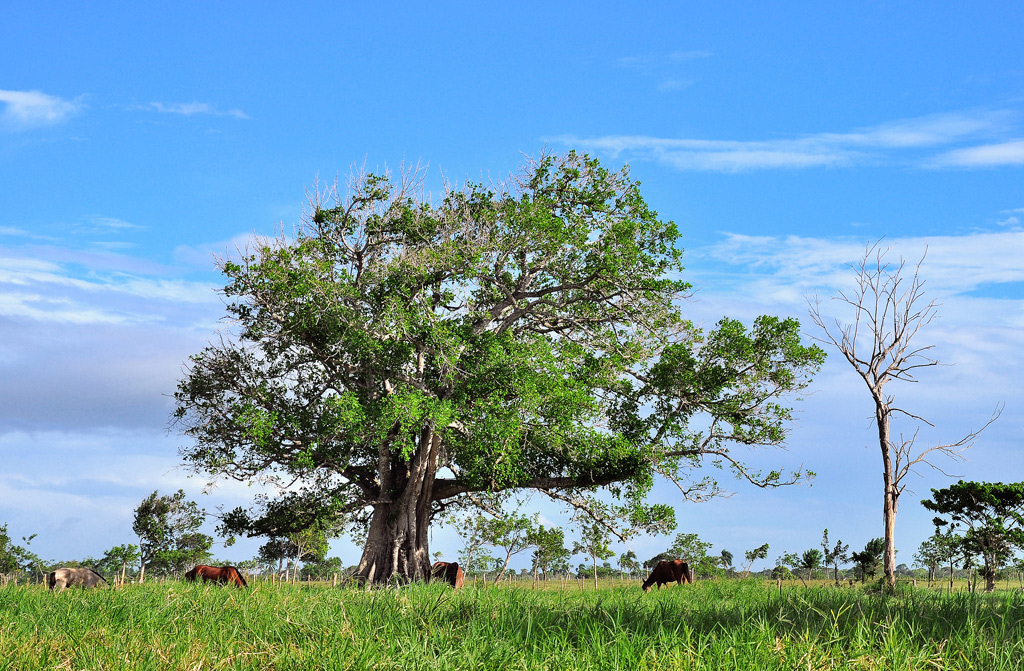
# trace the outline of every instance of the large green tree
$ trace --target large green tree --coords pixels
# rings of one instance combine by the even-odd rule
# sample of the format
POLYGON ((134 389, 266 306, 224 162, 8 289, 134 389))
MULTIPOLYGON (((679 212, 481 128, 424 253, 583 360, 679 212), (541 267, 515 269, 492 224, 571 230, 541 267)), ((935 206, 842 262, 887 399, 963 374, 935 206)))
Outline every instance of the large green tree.
POLYGON ((981 557, 983 564, 982 572, 986 582, 986 591, 994 590, 997 572, 1012 556, 1015 550, 1024 546, 1024 483, 995 483, 961 481, 944 489, 932 489, 932 499, 922 500, 922 505, 928 510, 943 516, 935 519, 937 527, 948 525, 960 536, 948 536, 949 540, 968 558, 981 557))
POLYGON ((689 475, 707 460, 765 488, 795 482, 806 474, 752 471, 732 451, 733 445, 780 445, 790 416, 784 397, 804 387, 825 357, 821 349, 802 345, 797 320, 760 317, 748 328, 727 318, 706 334, 682 313, 690 287, 683 279, 678 229, 650 209, 626 171, 610 172, 590 157, 572 153, 533 160, 509 185, 466 184, 432 201, 422 194, 420 174, 355 176, 344 195, 334 189, 312 195, 308 220, 293 234, 256 242, 238 258, 219 261, 228 282, 224 292, 231 331, 192 358, 175 394, 177 424, 192 440, 180 449, 186 464, 207 476, 280 485, 283 494, 225 516, 228 527, 254 535, 281 536, 325 516, 347 519, 366 541, 355 577, 372 582, 425 577, 429 567, 428 531, 432 518, 447 509, 476 505, 478 494, 533 490, 580 509, 589 509, 603 488, 633 529, 663 522, 666 510, 643 503, 657 475, 671 479, 688 499, 700 500, 720 492, 716 481, 689 475))

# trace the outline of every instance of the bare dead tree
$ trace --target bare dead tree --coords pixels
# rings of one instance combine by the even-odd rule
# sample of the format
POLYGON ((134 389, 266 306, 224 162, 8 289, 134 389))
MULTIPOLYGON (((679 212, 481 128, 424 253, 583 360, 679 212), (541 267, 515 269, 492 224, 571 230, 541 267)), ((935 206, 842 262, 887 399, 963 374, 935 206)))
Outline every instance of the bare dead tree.
POLYGON ((817 293, 808 299, 810 317, 825 335, 814 339, 838 349, 867 385, 875 405, 875 420, 883 466, 884 571, 886 583, 895 586, 895 522, 899 499, 906 486, 905 477, 920 464, 925 464, 952 478, 931 460, 940 455, 964 462, 963 452, 973 446, 979 434, 999 417, 1001 408, 980 428, 953 442, 931 446, 919 451, 915 447, 920 423, 933 426, 931 422, 897 405, 894 396, 885 392, 885 387, 890 381, 917 382, 918 370, 940 365, 929 353, 935 345, 920 345, 914 341, 921 330, 937 317, 938 302, 926 299, 920 269, 928 250, 912 268, 902 259, 892 264, 886 257, 891 248, 883 248, 878 242, 867 245, 861 261, 851 265, 856 274, 856 288, 850 292, 839 291, 833 298, 854 312, 851 322, 823 317, 817 293), (910 438, 892 436, 892 417, 899 414, 917 424, 910 438))

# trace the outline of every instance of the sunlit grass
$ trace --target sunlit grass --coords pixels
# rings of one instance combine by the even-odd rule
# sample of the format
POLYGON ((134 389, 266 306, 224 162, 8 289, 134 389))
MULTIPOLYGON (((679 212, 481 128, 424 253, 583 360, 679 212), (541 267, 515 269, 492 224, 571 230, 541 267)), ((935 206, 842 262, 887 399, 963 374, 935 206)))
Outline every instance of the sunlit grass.
POLYGON ((1014 591, 988 595, 903 589, 895 596, 872 595, 859 589, 787 586, 780 591, 774 583, 733 580, 704 582, 642 594, 636 583, 606 582, 595 591, 593 583, 549 583, 534 591, 530 582, 456 591, 437 584, 369 591, 325 585, 275 585, 260 582, 249 590, 173 583, 52 594, 39 587, 0 588, 0 669, 472 669, 830 669, 1024 669, 1024 597, 1014 591))

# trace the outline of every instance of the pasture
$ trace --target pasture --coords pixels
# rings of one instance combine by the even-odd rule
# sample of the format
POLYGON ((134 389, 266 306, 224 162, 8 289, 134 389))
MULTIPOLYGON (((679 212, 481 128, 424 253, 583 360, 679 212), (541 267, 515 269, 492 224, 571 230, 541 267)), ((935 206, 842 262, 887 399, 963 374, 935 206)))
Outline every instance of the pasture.
POLYGON ((1024 596, 1015 590, 983 595, 907 588, 894 597, 875 596, 859 589, 789 588, 780 592, 774 584, 751 580, 705 581, 643 594, 636 583, 584 590, 570 582, 567 589, 531 589, 529 584, 478 589, 470 582, 458 593, 441 583, 371 591, 330 586, 257 583, 246 590, 213 585, 172 582, 54 594, 38 586, 9 586, 0 590, 0 669, 431 669, 1024 669, 1024 596))

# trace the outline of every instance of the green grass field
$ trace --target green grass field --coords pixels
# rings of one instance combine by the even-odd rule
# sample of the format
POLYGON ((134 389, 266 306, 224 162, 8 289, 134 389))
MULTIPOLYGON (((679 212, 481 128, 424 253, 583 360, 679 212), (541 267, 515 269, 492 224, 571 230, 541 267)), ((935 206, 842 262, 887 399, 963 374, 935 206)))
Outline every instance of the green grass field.
POLYGON ((255 585, 247 591, 224 587, 171 583, 53 594, 38 586, 0 588, 0 669, 406 669, 977 669, 1024 669, 1024 595, 1013 591, 986 595, 906 589, 894 597, 873 596, 858 589, 788 588, 780 593, 774 583, 733 580, 705 582, 644 593, 634 584, 581 591, 574 581, 565 589, 532 590, 529 584, 455 592, 438 584, 372 591, 316 585, 255 585))

